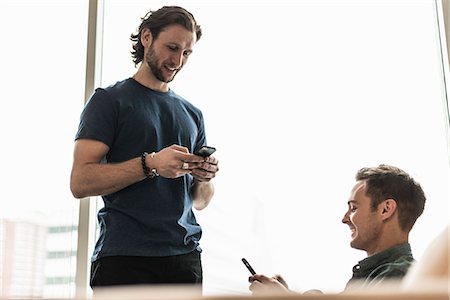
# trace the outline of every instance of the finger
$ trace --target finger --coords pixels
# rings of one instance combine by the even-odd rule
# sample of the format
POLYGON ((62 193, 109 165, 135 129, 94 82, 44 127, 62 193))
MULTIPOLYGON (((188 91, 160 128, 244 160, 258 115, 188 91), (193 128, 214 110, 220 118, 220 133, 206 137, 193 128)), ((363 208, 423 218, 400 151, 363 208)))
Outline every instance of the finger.
POLYGON ((198 163, 197 166, 198 168, 209 172, 213 172, 215 169, 215 165, 214 165, 207 163, 198 163))
POLYGON ((207 171, 207 172, 214 173, 218 172, 219 168, 218 165, 213 164, 206 162, 203 162, 199 163, 195 163, 195 167, 193 164, 190 164, 191 168, 193 169, 195 168, 207 171))
POLYGON ((218 160, 218 159, 212 156, 208 156, 207 158, 206 156, 205 162, 207 162, 211 164, 217 165, 219 161, 218 160))
POLYGON ((249 276, 248 281, 251 283, 256 282, 254 281, 260 282, 257 277, 259 276, 255 274, 256 275, 249 276))
POLYGON ((262 284, 258 280, 254 280, 249 287, 249 290, 253 292, 255 292, 260 289, 262 288, 262 284))
POLYGON ((260 283, 262 282, 269 281, 269 277, 266 276, 261 274, 256 274, 252 276, 252 279, 254 283, 255 281, 260 283))
POLYGON ((280 282, 283 285, 287 288, 288 288, 288 284, 287 283, 281 275, 278 274, 273 277, 273 278, 280 282))
POLYGON ((169 147, 169 148, 185 153, 189 153, 189 151, 187 147, 182 146, 175 144, 174 144, 169 147))
POLYGON ((202 169, 193 168, 195 169, 191 169, 193 177, 200 181, 209 181, 216 176, 214 172, 209 172, 202 169))
POLYGON ((194 174, 194 171, 192 171, 191 174, 192 174, 194 179, 198 182, 209 182, 211 179, 201 177, 194 174))
POLYGON ((218 165, 208 164, 210 163, 205 163, 201 165, 200 168, 206 171, 211 174, 213 175, 209 177, 212 179, 219 170, 218 165))

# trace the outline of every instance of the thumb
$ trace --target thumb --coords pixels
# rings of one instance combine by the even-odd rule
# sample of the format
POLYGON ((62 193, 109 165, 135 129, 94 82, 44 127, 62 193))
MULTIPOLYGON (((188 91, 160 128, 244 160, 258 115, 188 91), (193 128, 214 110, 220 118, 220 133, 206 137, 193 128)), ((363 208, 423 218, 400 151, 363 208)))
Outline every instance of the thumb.
POLYGON ((277 276, 276 274, 273 278, 280 282, 281 284, 287 288, 288 288, 288 284, 287 283, 282 276, 277 274, 277 276))

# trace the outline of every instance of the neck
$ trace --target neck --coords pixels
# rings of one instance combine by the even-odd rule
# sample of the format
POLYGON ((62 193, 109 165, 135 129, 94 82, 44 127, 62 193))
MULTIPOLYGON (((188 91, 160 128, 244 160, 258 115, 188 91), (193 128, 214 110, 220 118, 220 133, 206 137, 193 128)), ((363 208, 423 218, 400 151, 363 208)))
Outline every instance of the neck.
POLYGON ((367 256, 370 256, 388 249, 392 247, 400 245, 408 242, 408 233, 406 233, 399 229, 394 229, 396 230, 390 230, 384 231, 382 235, 380 237, 377 242, 372 249, 368 249, 366 250, 367 254, 367 256))
POLYGON ((145 67, 141 64, 137 72, 133 75, 133 79, 140 83, 141 84, 153 90, 163 92, 167 92, 169 89, 168 84, 157 79, 153 74, 150 69, 145 67))

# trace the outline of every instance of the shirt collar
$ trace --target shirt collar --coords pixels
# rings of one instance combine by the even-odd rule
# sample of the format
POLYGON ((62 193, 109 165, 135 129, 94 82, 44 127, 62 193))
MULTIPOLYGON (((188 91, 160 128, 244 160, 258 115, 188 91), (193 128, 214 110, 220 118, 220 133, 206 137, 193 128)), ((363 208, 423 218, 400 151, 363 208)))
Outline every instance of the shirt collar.
POLYGON ((407 255, 411 255, 412 257, 411 247, 409 243, 405 243, 397 246, 392 247, 380 252, 366 258, 358 262, 361 269, 371 269, 376 266, 380 265, 384 263, 391 262, 402 256, 407 255))

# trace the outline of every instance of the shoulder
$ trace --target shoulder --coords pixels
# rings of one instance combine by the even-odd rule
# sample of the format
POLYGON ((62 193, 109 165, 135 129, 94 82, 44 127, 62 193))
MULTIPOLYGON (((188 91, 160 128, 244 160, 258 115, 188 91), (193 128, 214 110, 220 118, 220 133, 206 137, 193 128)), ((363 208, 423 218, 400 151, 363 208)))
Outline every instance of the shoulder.
POLYGON ((405 258, 398 259, 395 261, 383 264, 378 267, 374 270, 370 276, 375 277, 391 278, 396 277, 401 277, 405 276, 409 269, 412 265, 414 262, 414 260, 405 257, 405 258))
POLYGON ((169 90, 169 92, 167 94, 168 97, 170 97, 184 107, 190 112, 195 114, 199 116, 202 116, 202 111, 192 103, 183 97, 179 95, 172 90, 169 90))
POLYGON ((98 88, 96 89, 96 93, 102 93, 107 94, 111 96, 117 96, 135 91, 139 89, 140 85, 135 82, 132 78, 128 78, 123 80, 122 80, 103 88, 98 88))
POLYGON ((411 267, 415 262, 414 258, 410 255, 405 255, 400 257, 394 258, 391 261, 385 262, 376 267, 368 276, 366 282, 370 286, 375 285, 387 279, 392 280, 399 280, 405 277, 411 267))
POLYGON ((119 93, 125 90, 129 89, 130 84, 128 79, 125 80, 116 82, 117 83, 104 87, 97 87, 92 95, 90 100, 92 99, 105 98, 109 98, 110 95, 113 94, 119 93))
POLYGON ((87 105, 94 106, 98 106, 102 107, 104 106, 121 107, 125 103, 129 103, 131 99, 141 99, 140 92, 142 90, 139 85, 134 82, 135 81, 130 78, 120 81, 106 87, 99 87, 95 89, 95 91, 89 100, 87 105))
POLYGON ((406 275, 408 271, 415 261, 411 252, 410 244, 402 244, 404 245, 397 246, 387 250, 379 254, 382 258, 369 275, 367 280, 372 281, 370 280, 380 281, 388 278, 391 279, 401 279, 406 275))

